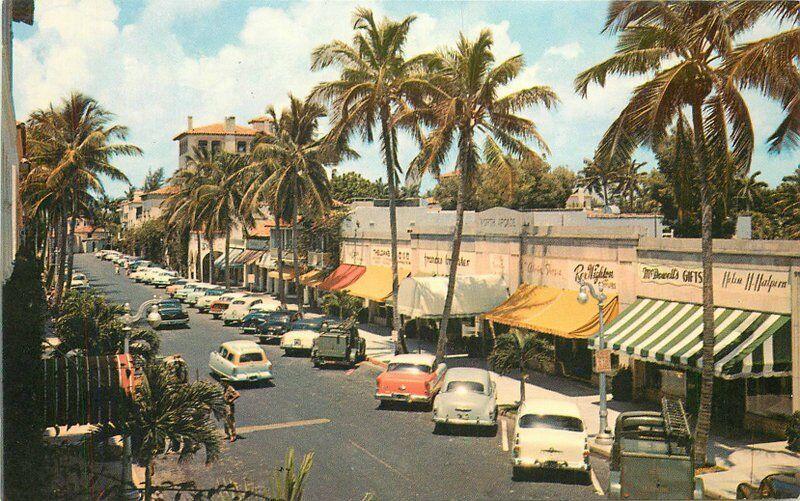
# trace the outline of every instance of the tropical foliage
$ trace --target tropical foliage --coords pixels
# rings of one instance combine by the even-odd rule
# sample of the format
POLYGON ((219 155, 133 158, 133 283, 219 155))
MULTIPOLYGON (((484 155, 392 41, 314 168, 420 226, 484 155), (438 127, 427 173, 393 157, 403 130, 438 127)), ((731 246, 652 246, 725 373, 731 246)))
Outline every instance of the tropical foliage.
POLYGON ((362 299, 348 295, 345 291, 332 291, 323 296, 321 305, 323 310, 328 315, 338 315, 338 318, 343 320, 357 317, 364 307, 362 299))

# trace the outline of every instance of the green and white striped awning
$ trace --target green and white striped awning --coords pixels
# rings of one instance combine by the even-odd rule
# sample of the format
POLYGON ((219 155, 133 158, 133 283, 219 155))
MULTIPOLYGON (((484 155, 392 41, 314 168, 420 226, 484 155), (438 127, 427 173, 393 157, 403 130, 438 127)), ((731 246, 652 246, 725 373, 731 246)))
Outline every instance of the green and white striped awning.
MULTIPOLYGON (((605 330, 606 346, 616 352, 623 353, 638 359, 698 370, 702 365, 702 306, 695 304, 643 298, 639 298, 611 322, 605 330)), ((757 376, 787 376, 791 374, 791 332, 790 317, 786 315, 717 307, 714 312, 715 324, 715 375, 727 379, 757 376)), ((592 346, 597 348, 597 337, 594 336, 592 346)))

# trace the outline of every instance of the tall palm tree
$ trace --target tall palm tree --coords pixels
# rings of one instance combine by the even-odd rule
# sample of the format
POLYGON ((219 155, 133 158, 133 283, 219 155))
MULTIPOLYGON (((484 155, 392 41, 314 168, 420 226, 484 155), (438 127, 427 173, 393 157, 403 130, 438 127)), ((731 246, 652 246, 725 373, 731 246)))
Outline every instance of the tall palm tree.
POLYGON ((623 198, 627 198, 627 202, 630 210, 634 210, 636 196, 641 194, 642 187, 646 174, 640 171, 648 162, 638 162, 634 159, 631 159, 621 166, 620 179, 620 193, 623 198))
POLYGON ((221 389, 218 385, 205 381, 186 383, 180 380, 174 370, 164 363, 146 365, 139 385, 135 388, 135 394, 128 404, 123 420, 118 425, 123 436, 131 438, 133 455, 137 462, 145 468, 145 499, 150 500, 152 496, 152 479, 155 457, 165 453, 174 444, 180 444, 178 451, 178 461, 184 461, 204 449, 206 464, 218 459, 221 448, 221 437, 211 416, 221 416, 224 406, 221 389))
POLYGON ((64 286, 67 237, 67 223, 70 217, 75 218, 78 205, 79 193, 88 193, 93 196, 103 193, 102 175, 114 180, 127 181, 127 177, 110 162, 117 155, 130 156, 141 154, 141 150, 136 146, 123 142, 127 135, 127 127, 112 124, 113 115, 88 96, 74 91, 56 108, 52 104, 46 109, 31 113, 29 143, 31 151, 30 159, 33 164, 45 166, 50 170, 44 184, 47 190, 61 194, 60 215, 60 252, 56 270, 57 277, 55 302, 59 305, 64 286))
POLYGON ((271 174, 258 185, 252 185, 253 193, 272 193, 275 206, 281 208, 275 219, 281 219, 287 211, 291 213, 292 235, 293 271, 298 309, 302 316, 303 300, 300 281, 298 220, 301 207, 312 207, 322 211, 330 207, 331 199, 329 181, 324 167, 338 162, 342 150, 335 148, 325 140, 318 137, 319 120, 327 115, 324 106, 308 99, 302 100, 290 94, 288 107, 281 111, 279 116, 272 106, 266 111, 273 134, 265 136, 255 147, 253 155, 270 165, 271 174))
POLYGON ((761 170, 754 172, 748 176, 743 176, 738 179, 738 184, 736 196, 745 206, 745 210, 750 211, 754 203, 758 202, 762 197, 763 190, 768 187, 767 183, 757 178, 761 175, 761 170))
MULTIPOLYGON (((419 93, 427 84, 418 70, 419 59, 405 60, 404 47, 415 16, 409 16, 398 22, 385 18, 377 23, 371 10, 359 7, 353 14, 354 35, 350 44, 339 40, 317 47, 312 54, 312 69, 321 69, 336 65, 341 71, 339 79, 318 85, 311 94, 331 104, 333 129, 331 135, 337 141, 356 133, 369 142, 373 141, 375 127, 379 128, 381 150, 387 175, 390 225, 392 281, 392 329, 398 331, 399 351, 408 352, 402 332, 397 304, 398 281, 396 204, 398 177, 401 170, 397 156, 397 125, 392 118, 398 111, 408 107, 410 97, 419 93)), ((416 137, 422 137, 416 127, 410 127, 416 137)))
POLYGON ((584 159, 584 168, 580 171, 578 179, 578 185, 601 196, 603 200, 603 206, 606 210, 611 204, 613 199, 621 191, 622 171, 619 166, 600 160, 595 157, 594 159, 584 159))
POLYGON ((201 251, 201 234, 209 243, 209 282, 213 284, 215 277, 215 262, 214 239, 220 228, 217 224, 218 220, 214 216, 215 200, 207 196, 203 197, 203 192, 213 188, 215 183, 221 183, 226 180, 219 174, 220 170, 219 165, 222 153, 206 148, 195 147, 187 162, 183 175, 191 179, 188 189, 190 190, 191 196, 187 201, 185 216, 194 218, 198 240, 198 260, 201 261, 199 252, 201 251), (212 176, 217 176, 213 181, 212 176))
POLYGON ((720 1, 655 3, 612 1, 610 5, 604 31, 620 35, 615 54, 605 61, 579 74, 575 81, 576 92, 585 97, 589 85, 593 82, 603 86, 610 75, 653 75, 650 79, 635 89, 628 103, 604 135, 597 152, 611 162, 626 162, 640 144, 656 149, 673 123, 683 123, 685 109, 690 113, 693 138, 693 170, 700 187, 703 280, 703 344, 701 396, 696 432, 695 462, 704 463, 706 459, 714 373, 714 319, 712 226, 714 198, 714 173, 722 163, 732 161, 741 174, 749 170, 753 147, 753 132, 748 109, 735 83, 721 65, 732 52, 734 36, 752 27, 755 18, 735 11, 729 3, 720 1))
POLYGON ((457 152, 456 166, 460 176, 456 210, 456 218, 449 273, 448 287, 439 332, 436 355, 438 363, 444 358, 447 339, 447 327, 452 306, 456 276, 461 244, 464 214, 464 201, 472 191, 481 160, 498 175, 513 176, 514 168, 507 160, 509 155, 519 158, 532 158, 538 155, 524 142, 531 139, 543 152, 549 152, 548 147, 532 121, 515 114, 521 110, 540 103, 549 109, 557 104, 557 96, 549 87, 533 86, 499 97, 504 87, 515 79, 524 67, 523 55, 516 55, 497 65, 492 51, 493 39, 490 31, 484 29, 475 40, 469 40, 461 33, 457 47, 441 50, 425 58, 433 74, 431 80, 438 87, 428 100, 429 106, 411 112, 433 128, 409 173, 417 179, 426 171, 438 176, 441 166, 455 141, 457 152), (477 144, 482 135, 484 144, 482 148, 477 144))

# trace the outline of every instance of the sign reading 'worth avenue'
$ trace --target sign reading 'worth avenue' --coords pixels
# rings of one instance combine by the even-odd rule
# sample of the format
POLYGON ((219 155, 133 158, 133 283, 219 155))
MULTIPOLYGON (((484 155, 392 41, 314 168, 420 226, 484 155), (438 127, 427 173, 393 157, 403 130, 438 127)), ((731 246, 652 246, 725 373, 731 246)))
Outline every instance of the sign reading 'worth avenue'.
MULTIPOLYGON (((716 305, 782 313, 790 312, 790 289, 788 272, 757 269, 743 269, 715 266, 713 277, 716 305)), ((650 289, 661 294, 668 293, 664 298, 696 302, 701 299, 700 293, 704 279, 702 268, 650 263, 639 263, 638 278, 641 292, 648 296, 650 289), (680 289, 687 289, 684 293, 680 293, 680 289)))

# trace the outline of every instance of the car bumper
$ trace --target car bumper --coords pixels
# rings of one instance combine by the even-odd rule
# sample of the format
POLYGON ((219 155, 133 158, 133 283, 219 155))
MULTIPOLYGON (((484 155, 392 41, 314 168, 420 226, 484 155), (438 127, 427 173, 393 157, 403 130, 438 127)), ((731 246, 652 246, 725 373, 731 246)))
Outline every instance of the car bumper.
POLYGON ((293 344, 282 344, 281 343, 280 348, 284 350, 311 350, 313 349, 313 345, 305 345, 299 344, 301 345, 293 344))
POLYGON ((375 398, 384 401, 391 401, 413 403, 428 403, 432 401, 432 396, 403 393, 383 393, 375 392, 375 398))
POLYGON ((271 371, 264 371, 255 373, 239 374, 235 375, 225 374, 215 371, 219 375, 221 379, 232 382, 249 382, 273 379, 273 375, 271 371))
POLYGON ((559 460, 553 460, 545 458, 512 458, 512 464, 515 468, 526 469, 553 469, 566 470, 589 471, 589 463, 583 459, 575 461, 559 460))
POLYGON ((162 319, 160 323, 160 325, 175 325, 188 324, 189 320, 189 318, 184 318, 180 319, 162 319))
POLYGON ((496 421, 487 418, 481 419, 482 418, 470 419, 434 416, 432 419, 434 423, 445 424, 457 425, 474 426, 492 426, 496 425, 496 421))

